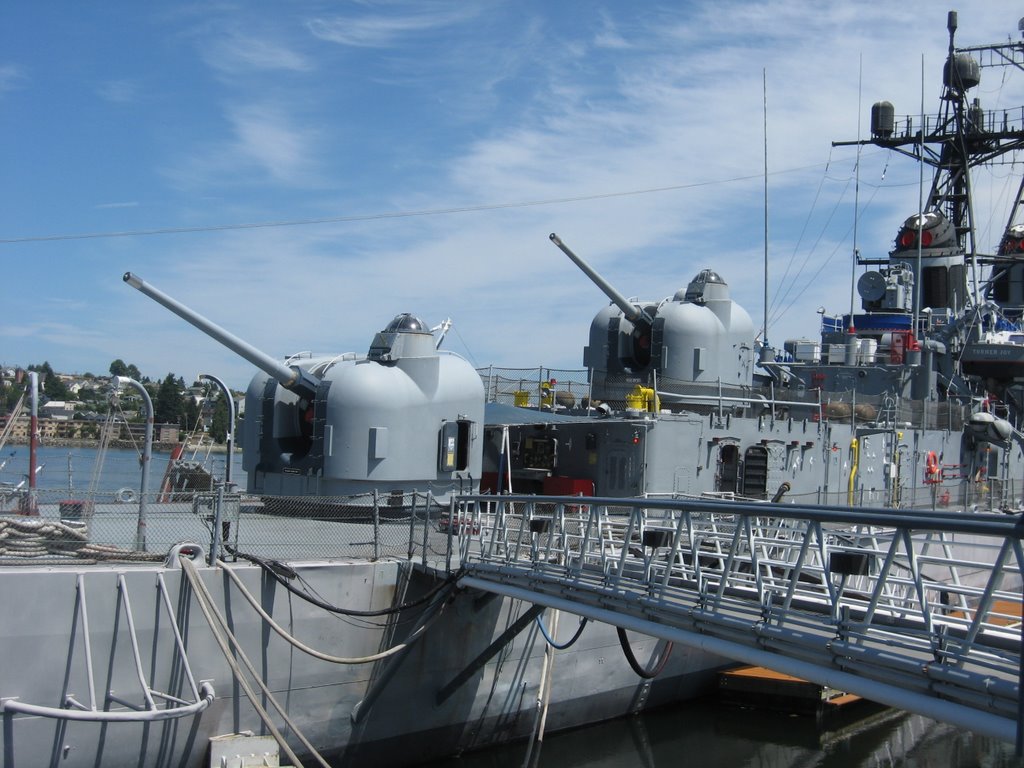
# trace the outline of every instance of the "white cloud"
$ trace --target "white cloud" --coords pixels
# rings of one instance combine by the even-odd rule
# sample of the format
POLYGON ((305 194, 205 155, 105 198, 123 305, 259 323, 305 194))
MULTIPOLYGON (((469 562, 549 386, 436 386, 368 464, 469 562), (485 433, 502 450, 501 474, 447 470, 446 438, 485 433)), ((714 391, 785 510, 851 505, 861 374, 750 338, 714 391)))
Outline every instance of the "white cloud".
POLYGON ((280 40, 235 29, 227 29, 209 40, 203 51, 205 60, 213 68, 224 73, 233 74, 256 72, 281 71, 304 72, 313 68, 313 64, 308 57, 280 40))
POLYGON ((459 24, 477 15, 477 11, 468 4, 432 4, 427 11, 420 5, 409 5, 410 10, 391 15, 359 16, 355 15, 311 18, 306 22, 310 33, 322 40, 347 46, 367 48, 387 48, 401 43, 419 34, 459 24))
POLYGON ((109 81, 102 83, 98 86, 97 91, 101 98, 114 103, 129 103, 134 101, 138 98, 140 91, 140 84, 134 81, 122 79, 109 81))
POLYGON ((8 91, 12 91, 24 87, 28 80, 28 77, 23 68, 17 65, 10 64, 0 65, 0 94, 8 91))
POLYGON ((299 125, 285 105, 268 102, 231 105, 224 110, 229 136, 201 147, 195 147, 161 170, 179 186, 191 189, 242 188, 253 183, 296 187, 320 184, 320 175, 315 159, 319 139, 315 129, 299 125))

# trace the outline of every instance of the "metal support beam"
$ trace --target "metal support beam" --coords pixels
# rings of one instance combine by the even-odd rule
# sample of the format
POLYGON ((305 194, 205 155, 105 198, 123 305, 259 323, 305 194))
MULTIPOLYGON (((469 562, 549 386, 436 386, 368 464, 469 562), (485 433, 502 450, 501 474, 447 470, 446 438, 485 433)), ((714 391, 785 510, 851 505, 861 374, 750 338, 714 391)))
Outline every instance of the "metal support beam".
MULTIPOLYGON (((499 637, 448 683, 439 690, 436 699, 438 705, 442 704, 460 687, 466 682, 494 656, 499 652, 521 632, 538 616, 545 610, 546 606, 535 604, 508 628, 499 637)), ((474 580, 474 585, 489 593, 494 591, 488 583, 480 580, 474 580)), ((526 591, 523 599, 532 602, 536 596, 526 591)))
MULTIPOLYGON (((1013 743, 1016 735, 1016 719, 1012 720, 859 676, 834 668, 780 655, 736 642, 633 617, 620 612, 588 605, 561 597, 534 592, 529 589, 467 575, 460 581, 463 586, 497 593, 507 597, 536 603, 533 610, 537 613, 549 607, 651 636, 724 656, 733 660, 768 668, 836 689, 852 692, 872 701, 915 712, 934 719, 956 724, 973 731, 1013 743)), ((453 692, 456 681, 460 684, 472 674, 471 666, 442 690, 437 700, 442 701, 441 694, 453 692)))

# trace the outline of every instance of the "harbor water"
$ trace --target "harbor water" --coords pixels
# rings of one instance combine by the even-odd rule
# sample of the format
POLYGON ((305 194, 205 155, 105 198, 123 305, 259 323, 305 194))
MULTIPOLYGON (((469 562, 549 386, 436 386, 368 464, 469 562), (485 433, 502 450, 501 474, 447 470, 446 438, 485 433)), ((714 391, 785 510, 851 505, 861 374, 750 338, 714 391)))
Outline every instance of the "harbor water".
POLYGON ((914 768, 1007 768, 1024 766, 1024 762, 1013 755, 1015 746, 919 716, 863 703, 831 722, 817 722, 814 717, 700 701, 561 733, 548 734, 540 745, 514 744, 429 764, 430 768, 633 768, 914 768))
MULTIPOLYGON (((92 447, 61 447, 44 445, 37 449, 36 488, 49 491, 61 491, 71 498, 87 493, 93 485, 99 451, 92 447)), ((111 448, 107 450, 95 480, 97 492, 115 492, 124 487, 138 492, 141 481, 141 445, 138 450, 131 448, 111 448)), ((8 444, 0 457, 0 485, 17 485, 27 479, 29 461, 29 446, 21 444, 8 444)), ((216 478, 224 479, 227 455, 221 447, 219 452, 197 454, 185 453, 182 458, 204 462, 216 478)), ((154 450, 152 454, 149 481, 150 490, 156 492, 170 459, 170 452, 154 450)), ((245 480, 240 452, 235 451, 232 463, 232 482, 244 487, 245 480)))

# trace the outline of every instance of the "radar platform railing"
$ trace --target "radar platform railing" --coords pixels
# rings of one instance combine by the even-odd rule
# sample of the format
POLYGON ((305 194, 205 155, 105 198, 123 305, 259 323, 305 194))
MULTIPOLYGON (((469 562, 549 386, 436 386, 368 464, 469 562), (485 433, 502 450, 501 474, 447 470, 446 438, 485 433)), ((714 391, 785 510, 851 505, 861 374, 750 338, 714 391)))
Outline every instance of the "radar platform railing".
POLYGON ((464 585, 526 600, 711 651, 986 733, 1021 745, 1022 624, 1021 619, 1022 525, 1019 516, 936 511, 920 512, 726 501, 507 496, 464 496, 456 500, 456 544, 464 585))

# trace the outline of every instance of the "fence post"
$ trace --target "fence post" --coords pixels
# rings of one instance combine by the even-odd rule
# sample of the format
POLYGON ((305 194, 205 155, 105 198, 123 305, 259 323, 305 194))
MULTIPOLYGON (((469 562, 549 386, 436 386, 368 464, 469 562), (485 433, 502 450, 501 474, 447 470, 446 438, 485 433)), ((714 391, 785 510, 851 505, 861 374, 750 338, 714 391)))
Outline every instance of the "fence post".
POLYGON ((447 541, 446 554, 446 574, 451 574, 451 566, 452 548, 453 532, 456 524, 456 520, 455 516, 456 512, 455 496, 453 492, 449 499, 449 520, 447 541))
POLYGON ((379 560, 379 534, 380 530, 379 517, 379 494, 376 487, 373 492, 373 527, 374 531, 373 542, 373 561, 379 560))
POLYGON ((408 547, 407 558, 411 560, 414 554, 415 520, 417 496, 416 492, 414 489, 411 495, 410 524, 409 542, 408 547))
POLYGON ((213 520, 209 559, 208 565, 214 566, 219 558, 219 554, 224 496, 224 483, 218 480, 217 485, 217 492, 214 503, 213 520))
POLYGON ((428 490, 425 498, 423 536, 423 549, 422 556, 424 565, 427 561, 429 528, 431 509, 433 505, 432 491, 428 490))

